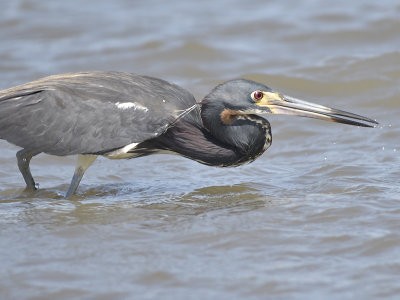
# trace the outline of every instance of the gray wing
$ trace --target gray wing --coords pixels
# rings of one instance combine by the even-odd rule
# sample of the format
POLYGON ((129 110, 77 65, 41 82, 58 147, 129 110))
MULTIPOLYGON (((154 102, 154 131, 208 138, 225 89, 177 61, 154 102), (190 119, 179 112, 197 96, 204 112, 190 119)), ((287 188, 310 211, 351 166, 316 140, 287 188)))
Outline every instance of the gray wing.
POLYGON ((139 143, 162 134, 181 112, 195 104, 195 99, 189 92, 177 86, 156 78, 117 72, 88 72, 57 75, 53 76, 5 90, 0 91, 0 138, 24 148, 56 155, 68 155, 82 153, 102 153, 120 148, 132 143, 139 143))

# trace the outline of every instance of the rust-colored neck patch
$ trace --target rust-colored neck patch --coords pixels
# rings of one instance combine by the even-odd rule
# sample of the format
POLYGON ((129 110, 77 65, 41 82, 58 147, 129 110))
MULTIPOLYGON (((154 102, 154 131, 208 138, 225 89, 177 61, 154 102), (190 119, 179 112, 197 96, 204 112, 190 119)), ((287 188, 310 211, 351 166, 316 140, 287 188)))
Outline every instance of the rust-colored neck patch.
POLYGON ((245 116, 241 112, 229 109, 225 109, 221 112, 220 116, 222 123, 226 125, 230 125, 234 122, 240 117, 241 117, 245 116))

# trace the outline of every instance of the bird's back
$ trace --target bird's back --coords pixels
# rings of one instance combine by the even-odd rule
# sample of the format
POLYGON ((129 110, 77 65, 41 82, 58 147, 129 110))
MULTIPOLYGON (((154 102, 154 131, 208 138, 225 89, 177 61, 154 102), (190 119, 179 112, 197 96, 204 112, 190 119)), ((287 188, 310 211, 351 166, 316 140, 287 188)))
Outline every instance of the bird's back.
POLYGON ((102 153, 123 147, 129 144, 142 142, 162 134, 181 112, 195 104, 195 99, 190 93, 178 86, 156 78, 119 72, 83 72, 50 76, 42 79, 8 89, 0 91, 0 138, 24 148, 56 155, 66 155, 82 153, 102 153))

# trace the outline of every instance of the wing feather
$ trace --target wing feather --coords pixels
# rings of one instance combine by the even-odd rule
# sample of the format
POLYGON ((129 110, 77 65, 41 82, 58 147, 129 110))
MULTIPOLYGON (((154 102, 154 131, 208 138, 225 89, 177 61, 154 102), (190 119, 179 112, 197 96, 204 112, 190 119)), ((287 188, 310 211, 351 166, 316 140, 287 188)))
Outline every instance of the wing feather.
POLYGON ((134 143, 139 143, 158 136, 163 133, 182 111, 195 104, 195 99, 190 93, 178 86, 159 79, 127 73, 115 72, 86 72, 50 76, 36 81, 5 90, 0 91, 0 137, 16 145, 25 148, 56 155, 68 155, 82 153, 102 153, 134 143))

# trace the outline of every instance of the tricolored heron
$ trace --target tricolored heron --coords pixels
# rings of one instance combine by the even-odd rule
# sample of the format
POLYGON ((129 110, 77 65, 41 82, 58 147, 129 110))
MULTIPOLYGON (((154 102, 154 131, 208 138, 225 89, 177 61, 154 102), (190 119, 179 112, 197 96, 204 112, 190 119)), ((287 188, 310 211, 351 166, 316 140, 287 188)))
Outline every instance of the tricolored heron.
POLYGON ((0 138, 23 148, 17 154, 18 166, 29 190, 37 189, 30 171, 29 164, 32 157, 42 152, 56 156, 78 155, 77 165, 66 198, 74 194, 86 170, 95 160, 98 154, 112 159, 131 158, 165 152, 178 154, 207 165, 226 167, 239 165, 253 161, 271 145, 272 140, 270 123, 259 115, 267 113, 297 115, 365 127, 372 127, 379 123, 369 118, 307 102, 274 92, 269 87, 253 81, 242 79, 231 80, 217 86, 201 101, 197 102, 191 93, 178 86, 156 78, 119 72, 82 72, 56 75, 0 91, 0 138))

